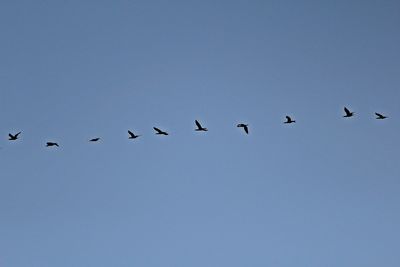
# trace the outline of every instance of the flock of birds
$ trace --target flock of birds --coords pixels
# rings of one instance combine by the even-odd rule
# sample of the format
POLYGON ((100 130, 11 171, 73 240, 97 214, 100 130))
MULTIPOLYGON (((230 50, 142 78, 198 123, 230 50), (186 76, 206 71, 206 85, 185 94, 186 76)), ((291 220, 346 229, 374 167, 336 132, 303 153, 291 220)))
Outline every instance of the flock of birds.
MULTIPOLYGON (((344 107, 344 113, 343 117, 348 118, 353 117, 355 113, 356 112, 351 112, 348 108, 344 107)), ((195 120, 195 124, 197 128, 196 127, 195 131, 208 131, 208 129, 202 126, 200 122, 197 120, 195 120)), ((154 130, 156 135, 165 135, 165 136, 169 135, 168 132, 162 130, 156 127, 153 127, 154 130)), ((236 125, 239 128, 243 128, 244 132, 249 135, 249 129, 248 124, 240 123, 236 125)), ((21 132, 17 132, 19 133, 13 134, 9 133, 9 139, 7 140, 14 141, 18 139, 21 132)), ((141 136, 142 135, 137 135, 132 132, 133 131, 128 130, 129 139, 135 139, 141 136)), ((290 117, 291 116, 286 116, 286 121, 284 121, 284 124, 290 124, 295 123, 297 122, 290 117)), ((46 147, 59 147, 59 144, 56 142, 52 142, 48 141, 50 142, 46 142, 46 147)), ((376 118, 380 120, 388 118, 388 117, 379 113, 375 112, 376 118)), ((101 138, 97 137, 89 140, 89 142, 98 142, 101 138)))

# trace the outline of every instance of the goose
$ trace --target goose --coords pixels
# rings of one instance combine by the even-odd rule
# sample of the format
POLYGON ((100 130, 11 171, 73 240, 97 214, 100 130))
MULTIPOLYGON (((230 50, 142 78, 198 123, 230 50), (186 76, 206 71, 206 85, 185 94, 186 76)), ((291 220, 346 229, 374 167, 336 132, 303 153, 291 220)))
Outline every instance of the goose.
POLYGON ((59 147, 58 143, 52 142, 47 142, 46 145, 46 147, 50 147, 55 146, 59 147))
POLYGON ((132 132, 129 130, 128 129, 129 139, 135 139, 141 136, 142 135, 136 135, 132 132))
POLYGON ((157 132, 154 134, 159 135, 168 135, 168 133, 159 129, 160 128, 153 127, 153 129, 157 132))
POLYGON ((195 120, 195 123, 197 127, 198 128, 194 130, 196 131, 208 131, 208 129, 201 126, 201 125, 198 120, 195 120))
POLYGON ((375 112, 376 117, 377 115, 376 119, 385 119, 388 117, 386 116, 385 116, 379 113, 375 112))
POLYGON ((9 140, 13 141, 18 139, 18 136, 22 133, 20 132, 19 132, 15 134, 14 135, 10 133, 9 133, 8 137, 9 135, 9 140))
POLYGON ((242 128, 243 128, 247 135, 248 134, 249 134, 248 124, 245 124, 241 123, 237 125, 237 127, 242 128))
POLYGON ((292 119, 290 116, 286 116, 286 121, 283 123, 288 124, 294 123, 297 121, 293 120, 292 119))
POLYGON ((345 114, 343 117, 347 117, 345 118, 352 117, 354 114, 354 112, 350 112, 349 109, 348 110, 345 106, 344 108, 345 114))

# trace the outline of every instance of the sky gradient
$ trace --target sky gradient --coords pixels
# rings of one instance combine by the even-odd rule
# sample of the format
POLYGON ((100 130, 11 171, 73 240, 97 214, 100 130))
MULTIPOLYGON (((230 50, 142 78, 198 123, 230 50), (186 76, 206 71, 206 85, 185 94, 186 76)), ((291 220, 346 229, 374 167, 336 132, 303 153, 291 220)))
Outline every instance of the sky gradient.
POLYGON ((400 104, 400 3, 396 1, 233 1, 17 1, 0 4, 0 152, 0 266, 15 267, 153 266, 196 267, 238 266, 312 267, 399 266, 400 214, 400 167, 399 160, 400 104), (357 113, 354 118, 342 119, 344 105, 357 113), (196 118, 210 131, 204 133, 194 132, 196 118), (8 142, 7 134, 23 131, 17 142, 8 142), (170 136, 154 136, 153 126, 166 130, 170 136), (247 137, 236 123, 249 123, 250 133, 247 137), (61 147, 49 149, 44 146, 46 141, 57 141, 61 147), (382 121, 374 120, 374 112, 380 112, 390 117, 382 121), (128 141, 127 129, 144 136, 128 141), (283 125, 285 115, 291 115, 298 123, 283 125), (88 143, 92 137, 102 137, 99 143, 88 143))

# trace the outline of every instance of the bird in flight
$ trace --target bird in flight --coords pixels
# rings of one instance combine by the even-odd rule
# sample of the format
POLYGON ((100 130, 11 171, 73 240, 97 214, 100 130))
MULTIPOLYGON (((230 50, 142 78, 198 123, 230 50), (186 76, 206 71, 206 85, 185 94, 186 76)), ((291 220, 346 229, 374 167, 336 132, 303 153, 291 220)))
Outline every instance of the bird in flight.
POLYGON ((168 135, 168 133, 159 129, 160 128, 153 127, 153 129, 157 132, 154 134, 159 135, 168 135))
POLYGON ((248 124, 245 124, 241 123, 237 125, 237 127, 242 128, 243 128, 247 135, 248 134, 249 134, 248 124))
POLYGON ((286 116, 286 121, 283 123, 288 124, 294 123, 297 121, 293 120, 292 119, 290 116, 286 116))
POLYGON ((15 134, 14 135, 10 133, 9 134, 9 140, 13 141, 18 139, 18 136, 22 133, 20 132, 19 132, 15 134))
POLYGON ((92 138, 94 139, 90 139, 89 142, 96 142, 100 140, 100 138, 92 138))
POLYGON ((379 113, 375 113, 376 117, 377 115, 376 119, 385 119, 388 117, 386 116, 385 116, 379 113))
POLYGON ((198 128, 194 130, 196 131, 208 131, 208 129, 201 126, 201 125, 198 120, 195 120, 195 123, 197 127, 198 128))
POLYGON ((59 147, 58 143, 52 142, 47 142, 46 145, 46 147, 50 147, 55 146, 59 147))
POLYGON ((348 110, 345 106, 344 108, 345 114, 343 117, 352 117, 354 114, 354 112, 350 112, 349 109, 348 110))
POLYGON ((141 136, 142 135, 136 135, 132 132, 129 130, 128 129, 129 139, 135 139, 141 136))

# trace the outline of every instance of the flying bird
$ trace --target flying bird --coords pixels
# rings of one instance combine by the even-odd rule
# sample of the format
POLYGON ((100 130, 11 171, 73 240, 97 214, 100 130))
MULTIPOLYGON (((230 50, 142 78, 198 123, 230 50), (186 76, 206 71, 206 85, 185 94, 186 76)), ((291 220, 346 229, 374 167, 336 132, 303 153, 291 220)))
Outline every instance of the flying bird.
POLYGON ((10 133, 9 134, 9 140, 13 141, 18 139, 18 136, 22 133, 20 132, 19 132, 15 134, 14 135, 10 133))
POLYGON ((59 147, 58 143, 52 142, 47 142, 46 145, 46 147, 50 147, 55 146, 59 147))
POLYGON ((286 121, 283 123, 288 124, 294 123, 297 121, 293 120, 292 119, 290 116, 286 116, 286 121))
POLYGON ((142 135, 136 135, 132 132, 129 130, 128 129, 129 139, 135 139, 141 136, 142 135))
POLYGON ((89 140, 91 142, 96 142, 100 140, 100 138, 94 138, 89 140))
POLYGON ((198 128, 194 130, 196 131, 208 131, 208 129, 201 126, 201 125, 198 120, 195 120, 195 123, 197 127, 198 128))
POLYGON ((345 106, 344 108, 345 114, 346 115, 342 116, 347 118, 348 117, 352 117, 354 114, 354 112, 350 112, 349 109, 348 110, 345 106))
POLYGON ((385 116, 379 113, 375 113, 376 117, 377 115, 376 119, 385 119, 388 117, 386 116, 385 116))
POLYGON ((154 134, 159 135, 168 135, 168 133, 159 129, 160 128, 153 127, 153 129, 157 132, 154 134))
POLYGON ((242 128, 243 128, 247 135, 248 133, 249 135, 248 124, 245 124, 241 123, 237 125, 237 127, 242 128))

